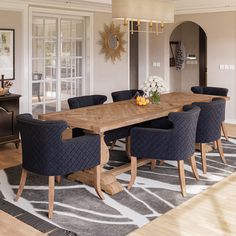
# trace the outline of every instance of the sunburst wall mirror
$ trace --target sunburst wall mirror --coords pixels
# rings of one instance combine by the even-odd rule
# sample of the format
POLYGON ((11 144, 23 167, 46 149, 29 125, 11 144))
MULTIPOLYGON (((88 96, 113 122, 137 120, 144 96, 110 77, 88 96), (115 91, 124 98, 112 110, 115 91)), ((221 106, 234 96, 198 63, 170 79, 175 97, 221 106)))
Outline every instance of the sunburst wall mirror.
POLYGON ((123 38, 125 33, 123 32, 121 32, 120 26, 115 26, 113 22, 109 25, 111 26, 104 24, 104 31, 100 32, 102 31, 99 32, 101 37, 99 44, 101 45, 101 49, 100 53, 105 54, 105 57, 106 61, 111 60, 114 64, 117 59, 121 60, 121 53, 125 52, 125 50, 124 46, 126 43, 126 42, 123 38))

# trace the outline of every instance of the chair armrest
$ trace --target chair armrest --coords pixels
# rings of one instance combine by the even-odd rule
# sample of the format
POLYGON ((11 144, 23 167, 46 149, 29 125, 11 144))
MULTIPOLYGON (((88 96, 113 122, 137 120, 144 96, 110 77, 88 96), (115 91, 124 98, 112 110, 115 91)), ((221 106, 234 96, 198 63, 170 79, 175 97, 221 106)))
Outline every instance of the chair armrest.
POLYGON ((71 172, 90 168, 94 167, 100 164, 100 136, 98 135, 85 135, 80 137, 79 137, 63 141, 62 140, 63 162, 65 163, 65 167, 66 166, 68 162, 71 167, 71 172))
POLYGON ((173 129, 164 129, 142 128, 134 128, 132 129, 131 130, 131 155, 140 158, 160 158, 162 152, 166 152, 168 147, 168 144, 172 136, 173 129))

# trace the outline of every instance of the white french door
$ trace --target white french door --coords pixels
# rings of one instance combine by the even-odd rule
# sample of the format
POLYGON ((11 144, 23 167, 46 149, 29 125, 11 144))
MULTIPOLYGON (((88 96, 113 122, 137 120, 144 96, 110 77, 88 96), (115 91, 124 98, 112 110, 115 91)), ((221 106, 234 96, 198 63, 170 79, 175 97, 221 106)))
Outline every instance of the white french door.
POLYGON ((32 20, 32 112, 35 117, 39 114, 68 109, 67 99, 71 97, 80 96, 85 93, 85 76, 86 72, 85 63, 86 54, 85 47, 85 17, 78 17, 74 18, 57 16, 47 16, 33 15, 32 20))

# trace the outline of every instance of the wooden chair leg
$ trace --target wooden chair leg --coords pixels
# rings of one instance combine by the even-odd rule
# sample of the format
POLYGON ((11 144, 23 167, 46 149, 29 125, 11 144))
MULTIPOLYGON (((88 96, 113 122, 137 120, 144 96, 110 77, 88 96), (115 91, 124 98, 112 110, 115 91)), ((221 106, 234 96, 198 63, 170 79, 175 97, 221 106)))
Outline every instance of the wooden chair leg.
POLYGON ((151 163, 151 170, 155 169, 157 162, 157 160, 152 160, 151 163))
POLYGON ((164 164, 166 162, 163 160, 162 159, 159 163, 160 166, 164 164))
POLYGON ((198 180, 200 179, 198 173, 196 163, 195 156, 193 155, 190 159, 191 167, 195 178, 198 180))
POLYGON ((225 159, 223 150, 222 146, 221 139, 220 139, 216 141, 217 143, 218 150, 223 163, 227 164, 226 163, 226 160, 225 159))
POLYGON ((205 143, 201 143, 200 145, 201 153, 202 167, 203 173, 206 174, 207 173, 207 169, 206 156, 206 144, 205 143))
POLYGON ((131 188, 135 181, 137 174, 137 158, 132 156, 130 157, 131 161, 131 177, 128 187, 128 189, 132 189, 131 188))
POLYGON ((61 184, 62 180, 62 177, 60 176, 56 176, 55 178, 57 183, 60 184, 61 184))
POLYGON ((229 140, 228 135, 227 129, 225 123, 223 122, 222 121, 221 126, 222 130, 225 138, 226 138, 227 142, 229 140))
POLYGON ((213 143, 213 149, 217 150, 215 149, 217 149, 217 144, 215 140, 213 143))
POLYGON ((54 199, 55 189, 55 176, 49 176, 49 184, 48 199, 48 217, 51 219, 53 216, 54 199))
POLYGON ((183 196, 185 197, 186 195, 186 188, 185 175, 184 166, 184 162, 183 160, 179 160, 178 163, 179 178, 180 182, 181 191, 183 196))
POLYGON ((110 150, 113 150, 117 141, 118 140, 114 140, 113 142, 112 140, 112 146, 111 144, 110 150))
POLYGON ((104 196, 101 189, 101 165, 97 165, 99 166, 94 167, 94 187, 100 199, 104 200, 104 196))
POLYGON ((18 191, 14 200, 17 201, 18 201, 18 200, 22 193, 26 182, 28 171, 23 168, 22 169, 22 170, 20 182, 19 186, 18 191))
POLYGON ((129 136, 127 137, 126 138, 126 152, 128 156, 129 158, 131 154, 131 137, 129 136))

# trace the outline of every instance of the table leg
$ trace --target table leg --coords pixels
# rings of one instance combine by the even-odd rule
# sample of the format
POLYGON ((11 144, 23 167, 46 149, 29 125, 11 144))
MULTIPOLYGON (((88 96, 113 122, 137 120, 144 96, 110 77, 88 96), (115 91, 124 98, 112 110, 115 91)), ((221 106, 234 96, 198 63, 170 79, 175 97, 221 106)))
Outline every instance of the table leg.
MULTIPOLYGON (((109 160, 109 151, 107 146, 104 140, 104 135, 102 134, 100 135, 101 145, 101 166, 100 164, 101 172, 101 189, 105 191, 107 193, 111 195, 113 195, 122 191, 123 191, 123 189, 122 185, 118 182, 114 174, 108 172, 104 172, 103 167, 109 160)), ((74 181, 79 181, 85 184, 92 186, 94 185, 94 170, 84 170, 86 171, 82 171, 74 173, 68 176, 68 179, 74 181)))

